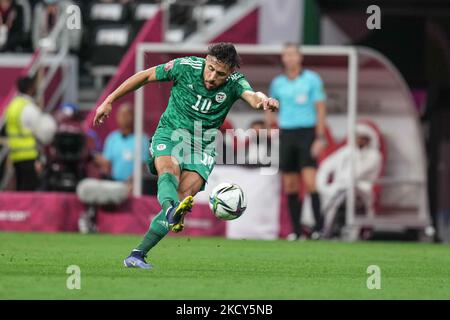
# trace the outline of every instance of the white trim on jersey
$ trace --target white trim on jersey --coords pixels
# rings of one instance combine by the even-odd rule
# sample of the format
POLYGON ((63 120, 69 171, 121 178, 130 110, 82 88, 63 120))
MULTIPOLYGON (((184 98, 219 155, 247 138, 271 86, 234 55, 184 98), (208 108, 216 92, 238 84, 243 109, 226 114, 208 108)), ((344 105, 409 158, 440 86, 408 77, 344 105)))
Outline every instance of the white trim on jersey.
POLYGON ((195 61, 189 58, 182 58, 180 64, 186 65, 190 65, 192 68, 197 69, 202 69, 202 62, 200 61, 195 61))
POLYGON ((192 68, 201 70, 203 68, 201 66, 197 66, 187 63, 179 63, 185 65, 190 65, 192 68))

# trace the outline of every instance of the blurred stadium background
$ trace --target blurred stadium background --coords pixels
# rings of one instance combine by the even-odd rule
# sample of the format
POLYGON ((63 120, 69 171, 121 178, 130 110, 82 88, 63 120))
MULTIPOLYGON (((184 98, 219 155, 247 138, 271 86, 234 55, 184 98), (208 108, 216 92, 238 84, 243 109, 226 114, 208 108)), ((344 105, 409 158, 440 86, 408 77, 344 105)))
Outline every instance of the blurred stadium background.
MULTIPOLYGON (((37 191, 17 192, 7 139, 2 137, 0 147, 0 232, 79 232, 78 218, 87 209, 75 193, 78 182, 87 177, 99 177, 98 169, 92 165, 90 155, 102 151, 105 137, 117 127, 114 115, 101 128, 92 128, 92 121, 96 106, 123 81, 137 71, 185 55, 203 55, 208 43, 222 41, 234 42, 243 59, 242 70, 256 89, 267 92, 271 79, 282 71, 279 56, 283 43, 300 42, 305 58, 304 65, 322 75, 327 95, 328 124, 330 152, 346 143, 347 134, 354 132, 356 123, 366 121, 375 129, 383 162, 379 177, 375 184, 373 209, 361 214, 354 206, 356 194, 349 191, 343 240, 367 240, 450 241, 450 140, 448 125, 450 118, 450 1, 424 0, 420 1, 308 0, 160 0, 50 1, 26 0, 2 1, 0 5, 12 3, 17 13, 8 32, 14 41, 5 40, 0 55, 0 112, 4 129, 4 111, 16 94, 16 80, 23 75, 38 75, 39 81, 36 96, 39 105, 56 119, 58 126, 53 142, 40 150, 45 160, 37 191), (371 14, 366 10, 373 3, 381 8, 381 29, 369 29, 366 23, 371 14), (76 21, 78 11, 81 15, 79 29, 76 21)), ((232 239, 283 239, 291 232, 286 201, 282 195, 279 175, 260 175, 260 168, 232 165, 217 165, 206 191, 199 195, 195 208, 187 218, 183 236, 217 236, 232 239), (242 218, 230 222, 218 221, 208 209, 207 192, 218 183, 231 179, 242 187, 248 196, 248 210, 242 218), (261 194, 271 195, 261 200, 261 194)), ((156 196, 156 180, 137 165, 134 169, 132 193, 124 203, 98 207, 97 228, 99 233, 144 235, 153 216, 159 211, 156 196)), ((151 136, 167 103, 170 84, 148 85, 117 103, 130 102, 136 109, 135 131, 137 137, 151 136)), ((253 121, 265 117, 239 102, 231 111, 223 128, 249 128, 253 121)), ((223 142, 233 150, 246 145, 245 137, 234 137, 223 142)), ((306 226, 312 223, 309 205, 304 205, 303 221, 306 226)), ((11 9, 0 9, 3 16, 11 9)))
MULTIPOLYGON (((137 71, 186 55, 203 55, 209 42, 227 41, 235 43, 243 59, 242 70, 256 90, 267 92, 271 80, 282 71, 279 56, 283 43, 294 42, 301 44, 305 67, 318 72, 324 81, 327 98, 327 138, 330 146, 321 156, 322 160, 350 141, 357 123, 366 123, 375 130, 377 145, 382 156, 382 168, 373 187, 373 202, 368 210, 358 210, 355 188, 350 188, 346 198, 346 219, 339 240, 400 240, 422 242, 450 242, 450 130, 450 0, 389 0, 381 1, 347 0, 118 0, 91 1, 39 0, 0 0, 1 25, 0 44, 0 109, 2 133, 0 148, 0 208, 1 258, 6 260, 4 284, 11 290, 0 290, 0 298, 42 297, 42 292, 53 292, 59 280, 50 276, 59 272, 53 265, 83 258, 89 273, 96 274, 98 266, 116 264, 147 230, 150 221, 159 210, 156 194, 156 179, 139 165, 142 149, 135 149, 132 190, 123 202, 97 206, 96 228, 105 238, 66 234, 80 232, 79 218, 91 209, 76 194, 77 187, 83 179, 103 175, 93 161, 94 154, 102 152, 106 136, 117 128, 114 113, 101 128, 91 126, 96 106, 123 81, 137 71), (37 78, 36 103, 57 122, 56 132, 51 142, 40 146, 39 185, 35 191, 19 191, 5 131, 5 110, 17 94, 16 81, 26 75, 37 78), (46 288, 26 295, 18 288, 29 280, 16 272, 14 264, 18 259, 22 265, 42 265, 51 280, 46 288), (367 22, 372 13, 366 9, 375 3, 381 10, 381 29, 368 29, 367 22), (112 252, 116 259, 79 251, 97 245, 93 251, 112 252), (37 233, 61 233, 52 238, 37 233), (63 257, 61 261, 50 253, 55 251, 63 257), (133 238, 113 235, 134 234, 133 238), (44 267, 42 259, 50 261, 44 267)), ((296 298, 284 292, 296 277, 315 277, 322 272, 343 275, 341 297, 375 297, 361 291, 346 289, 347 272, 358 270, 351 257, 356 253, 367 266, 377 258, 404 272, 407 282, 393 282, 397 289, 382 297, 443 297, 446 286, 439 286, 446 261, 440 248, 406 247, 339 247, 337 243, 282 244, 253 241, 247 243, 221 242, 225 239, 272 240, 283 239, 291 232, 287 205, 278 174, 261 174, 263 167, 217 164, 205 192, 199 194, 193 211, 186 219, 185 237, 205 237, 193 240, 201 252, 188 249, 184 257, 194 280, 199 261, 214 270, 195 286, 186 285, 180 294, 196 298, 269 297, 255 292, 270 292, 276 285, 275 298, 296 298), (283 274, 292 272, 292 278, 275 284, 277 277, 248 275, 256 281, 244 291, 239 291, 239 281, 232 281, 225 276, 223 286, 209 295, 202 290, 210 285, 205 279, 242 262, 258 269, 268 254, 280 254, 279 263, 273 266, 283 274), (208 192, 218 183, 231 180, 240 185, 248 196, 248 210, 239 220, 226 222, 215 218, 208 208, 208 192), (408 274, 416 280, 424 276, 423 269, 436 276, 431 282, 408 295, 408 274), (218 260, 209 261, 220 246, 241 250, 245 254, 223 255, 218 260), (304 262, 299 254, 317 258, 304 274, 291 266, 304 262), (329 272, 323 268, 324 257, 337 268, 329 272), (403 258, 418 269, 401 270, 403 258), (344 254, 334 261, 333 249, 344 254), (232 282, 238 287, 228 290, 226 286, 232 282), (419 267, 420 262, 428 263, 426 270, 419 267), (260 290, 265 283, 269 290, 260 290)), ((129 102, 135 109, 135 134, 138 142, 153 133, 169 98, 170 84, 148 86, 121 99, 115 106, 129 102)), ((246 129, 265 116, 240 102, 231 111, 222 129, 246 129)), ((170 269, 176 267, 177 237, 161 244, 169 254, 156 250, 156 257, 170 269)), ((127 292, 128 297, 142 297, 126 286, 115 291, 103 290, 107 283, 99 280, 96 292, 83 297, 123 297, 116 292, 127 292)), ((233 152, 249 146, 249 138, 239 134, 218 142, 233 152)), ((328 297, 337 287, 330 285, 302 297, 328 297)), ((169 288, 165 295, 158 289, 143 297, 174 297, 179 288, 169 288)), ((313 225, 310 205, 303 205, 303 225, 313 225)), ((42 122, 42 131, 52 131, 51 125, 42 122)), ((106 271, 113 277, 120 271, 111 269, 106 271)), ((168 276, 163 271, 155 276, 164 279, 168 276)), ((308 283, 305 290, 315 288, 315 283, 308 283)), ((306 204, 311 200, 301 192, 306 204)), ((67 297, 65 292, 56 297, 67 297)))

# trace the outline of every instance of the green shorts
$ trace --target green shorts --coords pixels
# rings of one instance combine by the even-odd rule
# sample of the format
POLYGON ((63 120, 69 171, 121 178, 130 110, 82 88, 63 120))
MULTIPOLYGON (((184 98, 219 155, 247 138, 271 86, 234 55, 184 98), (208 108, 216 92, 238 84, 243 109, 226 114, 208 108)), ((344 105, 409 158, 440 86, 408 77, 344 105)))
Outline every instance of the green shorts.
POLYGON ((156 175, 155 159, 160 156, 174 156, 177 160, 179 164, 181 172, 186 171, 193 171, 198 173, 202 177, 205 182, 200 190, 204 190, 205 184, 215 165, 215 150, 203 151, 201 146, 200 148, 194 147, 193 143, 187 138, 181 138, 177 140, 172 138, 172 130, 166 129, 158 128, 155 133, 150 139, 150 156, 148 161, 148 165, 150 172, 156 175))

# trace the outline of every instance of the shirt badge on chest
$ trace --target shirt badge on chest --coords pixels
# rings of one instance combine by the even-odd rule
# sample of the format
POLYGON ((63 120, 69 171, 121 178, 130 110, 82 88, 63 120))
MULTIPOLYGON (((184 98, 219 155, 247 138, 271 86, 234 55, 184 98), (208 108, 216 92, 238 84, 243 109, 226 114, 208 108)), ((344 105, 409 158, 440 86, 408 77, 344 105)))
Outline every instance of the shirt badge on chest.
POLYGON ((132 161, 133 159, 133 153, 129 150, 124 150, 122 154, 123 158, 123 160, 128 161, 132 161))
POLYGON ((221 103, 224 102, 227 96, 226 95, 224 92, 220 92, 216 94, 215 99, 217 103, 221 103))
POLYGON ((296 103, 301 104, 303 104, 307 102, 308 100, 308 98, 306 94, 298 94, 295 99, 296 103))

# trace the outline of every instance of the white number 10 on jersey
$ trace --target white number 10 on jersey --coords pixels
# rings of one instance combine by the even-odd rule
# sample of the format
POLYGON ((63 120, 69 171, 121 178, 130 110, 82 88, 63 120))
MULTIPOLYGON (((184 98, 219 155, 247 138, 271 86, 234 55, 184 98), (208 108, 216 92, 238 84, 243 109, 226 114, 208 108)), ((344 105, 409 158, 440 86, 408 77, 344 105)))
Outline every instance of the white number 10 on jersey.
POLYGON ((194 110, 199 111, 203 113, 207 113, 209 110, 211 106, 212 102, 210 99, 206 98, 204 98, 200 95, 197 95, 197 99, 198 97, 196 104, 191 106, 194 110), (201 103, 201 100, 203 99, 203 102, 201 103), (201 105, 201 107, 199 109, 200 103, 201 105))

